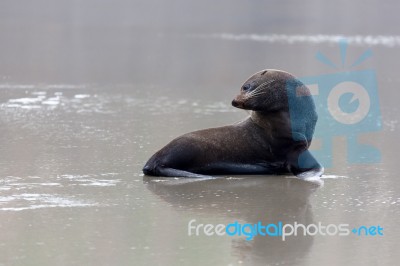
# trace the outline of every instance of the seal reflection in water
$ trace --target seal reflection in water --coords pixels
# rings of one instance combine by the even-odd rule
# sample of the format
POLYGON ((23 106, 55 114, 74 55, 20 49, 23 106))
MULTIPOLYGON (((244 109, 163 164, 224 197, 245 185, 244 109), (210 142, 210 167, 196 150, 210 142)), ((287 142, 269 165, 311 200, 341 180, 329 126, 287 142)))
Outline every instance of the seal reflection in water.
POLYGON ((311 179, 321 176, 323 172, 323 168, 311 154, 308 150, 311 142, 317 120, 317 115, 312 97, 308 88, 292 75, 286 72, 277 70, 263 70, 250 77, 242 86, 239 94, 232 102, 232 106, 251 111, 251 115, 244 121, 231 125, 192 132, 176 138, 152 156, 144 166, 143 171, 144 175, 175 177, 188 177, 197 178, 228 174, 245 174, 274 175, 292 173, 301 179, 311 179))

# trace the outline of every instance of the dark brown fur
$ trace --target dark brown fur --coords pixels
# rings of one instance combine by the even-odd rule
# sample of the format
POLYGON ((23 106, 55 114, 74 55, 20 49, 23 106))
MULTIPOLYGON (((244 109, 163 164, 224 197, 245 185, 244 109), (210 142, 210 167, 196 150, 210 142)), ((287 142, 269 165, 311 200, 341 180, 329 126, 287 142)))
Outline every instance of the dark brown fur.
POLYGON ((320 176, 324 170, 308 151, 317 119, 314 104, 311 97, 296 97, 296 105, 289 106, 289 95, 296 90, 299 95, 310 96, 308 88, 290 74, 279 70, 264 70, 253 75, 244 83, 239 94, 231 103, 235 107, 252 111, 250 117, 239 123, 231 125, 192 132, 176 138, 152 156, 143 168, 145 175, 183 177, 205 177, 205 175, 236 174, 282 174, 290 172, 301 178, 306 178, 320 176), (297 113, 296 120, 290 119, 290 107, 297 113))

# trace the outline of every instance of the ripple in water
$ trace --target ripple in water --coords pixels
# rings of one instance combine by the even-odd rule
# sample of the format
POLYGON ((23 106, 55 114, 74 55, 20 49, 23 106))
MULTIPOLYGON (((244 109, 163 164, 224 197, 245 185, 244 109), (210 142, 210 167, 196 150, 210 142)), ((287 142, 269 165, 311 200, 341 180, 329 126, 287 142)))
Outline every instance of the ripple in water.
POLYGON ((36 209, 62 207, 60 208, 73 207, 107 206, 107 204, 88 198, 93 192, 92 188, 89 193, 85 193, 77 195, 73 188, 77 186, 86 187, 92 187, 95 189, 107 189, 107 187, 114 187, 122 180, 113 178, 118 173, 103 173, 101 174, 73 175, 67 174, 47 177, 45 178, 37 176, 20 177, 8 176, 2 179, 0 187, 0 191, 2 191, 2 196, 0 196, 0 211, 20 211, 36 209))
POLYGON ((91 203, 78 200, 71 198, 62 197, 58 195, 48 194, 35 194, 24 193, 20 194, 14 194, 10 196, 4 196, 0 197, 0 211, 19 211, 37 209, 45 208, 64 207, 82 207, 95 206, 99 204, 95 203, 91 203), (12 205, 8 207, 7 205, 12 205))

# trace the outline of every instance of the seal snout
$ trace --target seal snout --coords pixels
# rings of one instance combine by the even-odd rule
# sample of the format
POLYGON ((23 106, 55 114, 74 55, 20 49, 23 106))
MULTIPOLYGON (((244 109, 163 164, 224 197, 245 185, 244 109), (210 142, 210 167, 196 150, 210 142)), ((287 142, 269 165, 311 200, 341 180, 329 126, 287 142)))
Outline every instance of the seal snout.
POLYGON ((239 108, 244 108, 244 104, 243 101, 239 100, 237 98, 232 101, 232 106, 239 108))

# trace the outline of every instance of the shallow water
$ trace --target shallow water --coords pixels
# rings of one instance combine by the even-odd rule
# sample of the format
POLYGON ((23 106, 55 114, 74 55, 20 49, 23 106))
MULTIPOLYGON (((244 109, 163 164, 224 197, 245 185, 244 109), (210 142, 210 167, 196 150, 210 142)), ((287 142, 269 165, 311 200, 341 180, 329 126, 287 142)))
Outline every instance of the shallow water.
MULTIPOLYGON (((399 118, 399 80, 395 63, 400 54, 399 31, 394 25, 397 5, 394 1, 382 6, 378 3, 362 8, 369 18, 357 22, 348 14, 342 14, 340 20, 324 15, 341 10, 340 4, 326 8, 308 0, 301 9, 311 16, 298 16, 295 6, 263 3, 259 6, 236 1, 227 8, 223 4, 199 3, 189 5, 176 0, 167 5, 154 1, 139 5, 121 1, 111 7, 105 2, 100 3, 98 12, 92 11, 89 0, 79 6, 61 0, 57 6, 41 0, 40 5, 20 7, 10 1, 2 6, 0 20, 0 54, 3 61, 0 66, 0 229, 0 265, 293 265, 396 265, 400 258, 398 254, 400 234, 397 219, 400 213, 400 182, 397 177, 399 118), (233 123, 245 118, 248 114, 229 105, 242 83, 250 74, 264 68, 284 69, 298 76, 313 76, 343 71, 369 47, 374 55, 353 70, 373 69, 377 75, 382 131, 361 133, 360 141, 375 146, 381 152, 381 162, 368 164, 352 164, 347 161, 346 136, 333 137, 332 166, 326 169, 321 187, 287 176, 225 176, 211 180, 192 180, 144 177, 140 169, 150 156, 173 138, 189 131, 233 123), (188 222, 195 219, 197 224, 263 223, 348 224, 350 229, 366 226, 383 226, 383 236, 358 236, 352 233, 348 236, 292 236, 283 241, 278 237, 257 236, 248 242, 245 236, 188 236, 188 222), (314 58, 319 51, 340 64, 340 54, 336 41, 339 34, 350 38, 345 67, 335 71, 314 58), (375 12, 377 6, 388 14, 385 18, 375 12), (249 11, 238 20, 244 9, 249 11)), ((346 9, 358 12, 360 6, 352 2, 346 9)), ((323 128, 315 135, 324 136, 323 128)))

